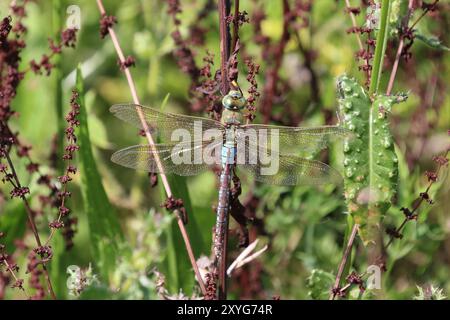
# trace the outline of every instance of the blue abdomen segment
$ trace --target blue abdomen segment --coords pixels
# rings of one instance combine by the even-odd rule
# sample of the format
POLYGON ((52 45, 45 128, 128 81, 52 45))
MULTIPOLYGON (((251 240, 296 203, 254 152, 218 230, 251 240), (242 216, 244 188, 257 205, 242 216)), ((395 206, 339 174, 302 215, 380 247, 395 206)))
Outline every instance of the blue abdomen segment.
POLYGON ((229 164, 234 164, 235 162, 236 150, 235 146, 231 146, 226 144, 222 146, 221 157, 221 159, 222 165, 229 164))

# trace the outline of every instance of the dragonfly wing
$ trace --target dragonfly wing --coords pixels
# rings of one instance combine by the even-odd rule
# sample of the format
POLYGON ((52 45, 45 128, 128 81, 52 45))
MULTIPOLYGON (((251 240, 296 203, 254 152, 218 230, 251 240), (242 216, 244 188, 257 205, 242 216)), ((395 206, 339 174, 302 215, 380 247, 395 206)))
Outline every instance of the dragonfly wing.
MULTIPOLYGON (((189 143, 169 144, 157 144, 153 146, 145 145, 139 145, 133 146, 117 151, 112 155, 111 160, 116 163, 125 167, 156 173, 175 174, 183 176, 189 176, 196 175, 206 170, 216 163, 206 163, 201 156, 196 158, 195 153, 198 152, 202 153, 205 148, 219 148, 222 144, 216 141, 213 145, 203 141, 194 141, 189 143)), ((215 161, 220 161, 219 156, 221 152, 217 152, 217 158, 215 161)))
POLYGON ((351 131, 339 126, 301 127, 289 127, 253 124, 241 126, 241 130, 238 135, 238 143, 245 143, 244 140, 257 140, 260 147, 273 150, 281 154, 286 154, 299 155, 307 157, 327 147, 330 141, 345 137, 351 136, 351 131), (245 137, 252 137, 250 139, 245 137))
POLYGON ((113 106, 109 109, 116 117, 137 127, 143 130, 147 126, 152 134, 156 134, 161 138, 163 142, 172 142, 180 139, 180 135, 190 134, 191 140, 200 140, 205 130, 216 131, 218 135, 223 133, 223 126, 220 122, 210 119, 162 112, 152 108, 136 104, 118 104, 113 106), (142 117, 145 121, 145 125, 142 123, 142 117))
POLYGON ((257 159, 257 161, 244 163, 242 164, 238 163, 238 167, 243 169, 251 175, 257 181, 268 184, 279 185, 311 185, 334 184, 342 184, 342 178, 338 171, 327 165, 321 162, 307 159, 292 155, 281 155, 276 153, 266 154, 261 158, 260 149, 258 155, 253 154, 256 150, 247 150, 250 159, 257 159))

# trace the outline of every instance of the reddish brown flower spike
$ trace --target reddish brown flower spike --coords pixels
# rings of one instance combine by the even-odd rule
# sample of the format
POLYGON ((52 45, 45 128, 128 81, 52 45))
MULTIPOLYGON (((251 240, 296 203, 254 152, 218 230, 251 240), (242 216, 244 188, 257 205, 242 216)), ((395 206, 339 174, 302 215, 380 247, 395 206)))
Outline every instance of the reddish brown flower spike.
POLYGON ((398 239, 402 239, 403 237, 403 235, 394 228, 387 228, 386 231, 387 234, 392 237, 398 239))
POLYGON ((100 20, 100 33, 101 39, 103 39, 108 35, 109 31, 108 29, 113 27, 117 22, 117 18, 114 16, 102 15, 101 19, 100 20))
POLYGON ((361 14, 360 13, 361 11, 359 7, 348 7, 345 9, 347 13, 351 13, 355 15, 361 14))
POLYGON ((443 166, 447 165, 449 161, 449 159, 443 156, 435 156, 434 158, 433 156, 433 161, 437 163, 438 165, 443 166))
POLYGON ((184 207, 183 200, 181 199, 176 199, 172 197, 168 197, 164 203, 161 206, 166 208, 167 210, 172 211, 178 210, 180 214, 180 218, 181 218, 184 224, 187 224, 187 215, 186 211, 184 207))
POLYGON ((64 227, 64 223, 62 221, 58 221, 56 220, 54 221, 50 223, 49 222, 49 227, 56 229, 60 229, 60 228, 64 227))
POLYGON ((30 193, 29 188, 27 187, 16 187, 10 192, 11 198, 15 198, 15 197, 19 198, 23 198, 25 195, 30 193))
POLYGON ((34 173, 38 171, 39 169, 39 165, 35 163, 31 162, 27 165, 27 167, 26 168, 29 173, 34 173))
POLYGON ((70 28, 65 30, 61 33, 61 42, 64 47, 69 47, 74 48, 77 40, 76 35, 78 30, 74 28, 70 28))
POLYGON ((434 172, 432 172, 426 171, 425 174, 428 179, 429 182, 436 182, 437 180, 437 174, 434 172))
POLYGON ((118 65, 119 65, 121 70, 124 70, 130 67, 134 67, 136 62, 135 58, 131 56, 128 56, 123 62, 119 60, 118 65))
POLYGON ((24 290, 23 286, 24 280, 22 279, 17 279, 11 287, 12 288, 17 288, 23 290, 24 290))

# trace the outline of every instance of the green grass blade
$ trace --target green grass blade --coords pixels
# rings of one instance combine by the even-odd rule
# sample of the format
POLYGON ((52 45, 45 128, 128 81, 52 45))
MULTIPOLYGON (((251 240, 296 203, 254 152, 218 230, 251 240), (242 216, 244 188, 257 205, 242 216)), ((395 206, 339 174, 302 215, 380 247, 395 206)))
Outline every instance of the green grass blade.
POLYGON ((390 8, 390 0, 382 0, 381 11, 380 24, 377 37, 376 42, 375 54, 373 62, 373 66, 369 91, 369 95, 371 96, 378 93, 378 89, 381 76, 384 57, 387 41, 389 34, 388 30, 389 26, 388 20, 389 16, 390 8))
MULTIPOLYGON (((57 134, 58 156, 57 164, 58 170, 62 173, 64 164, 62 160, 62 157, 64 145, 64 130, 66 123, 64 118, 63 97, 63 91, 62 87, 63 75, 61 68, 61 54, 55 54, 52 61, 54 67, 52 70, 52 77, 54 89, 54 100, 57 119, 57 134)), ((60 33, 62 30, 62 21, 61 14, 65 12, 62 11, 61 0, 52 0, 52 22, 53 36, 56 42, 60 40, 60 33)))
MULTIPOLYGON (((184 241, 181 234, 175 218, 169 227, 165 230, 166 246, 167 253, 164 263, 165 270, 162 270, 167 279, 168 289, 173 293, 177 293, 181 288, 183 292, 189 295, 191 294, 195 283, 194 273, 186 250, 184 241)), ((171 175, 167 177, 174 197, 182 199, 187 213, 189 222, 186 227, 196 259, 201 254, 207 254, 208 249, 204 243, 200 227, 192 207, 186 179, 185 177, 175 176, 171 175)), ((170 96, 168 93, 161 103, 161 110, 164 111, 170 96)), ((160 186, 161 197, 166 200, 166 193, 161 183, 160 186)))
MULTIPOLYGON (((186 294, 190 295, 195 284, 194 273, 186 250, 184 241, 181 234, 175 218, 165 234, 167 243, 167 252, 165 264, 166 269, 165 272, 169 289, 174 293, 178 292, 181 287, 186 294)), ((198 260, 200 254, 208 254, 208 249, 203 240, 202 231, 196 217, 196 213, 193 212, 188 189, 185 177, 173 176, 167 176, 175 198, 181 198, 188 215, 188 223, 186 227, 195 256, 198 260)), ((161 185, 161 193, 163 198, 166 198, 164 189, 161 185)), ((202 226, 210 229, 212 226, 202 226)))
POLYGON ((21 239, 25 233, 27 226, 27 214, 22 202, 16 201, 11 201, 6 204, 2 209, 2 213, 0 215, 0 231, 5 234, 1 241, 2 244, 5 245, 5 252, 9 254, 15 251, 15 246, 14 241, 17 239, 21 239))
MULTIPOLYGON (((61 175, 64 170, 64 163, 62 160, 62 156, 64 148, 64 131, 66 123, 64 118, 63 97, 63 91, 62 87, 63 75, 61 68, 61 55, 56 54, 53 58, 54 67, 52 71, 52 78, 54 93, 54 106, 57 118, 57 153, 58 155, 56 165, 58 171, 61 175)), ((65 266, 64 268, 66 257, 65 242, 60 233, 56 233, 52 241, 53 255, 52 262, 49 267, 55 293, 59 299, 63 299, 66 297, 67 287, 66 283, 65 266)), ((62 18, 61 16, 64 12, 61 5, 61 0, 52 0, 52 30, 54 41, 59 41, 62 28, 62 18)))
POLYGON ((91 143, 89 137, 89 132, 84 95, 84 89, 83 80, 80 67, 78 66, 76 80, 76 88, 79 94, 80 113, 79 117, 80 123, 77 133, 80 148, 78 152, 79 165, 79 169, 81 180, 81 188, 84 204, 84 209, 88 219, 91 245, 94 253, 94 261, 99 268, 100 272, 105 279, 114 271, 117 261, 119 244, 123 242, 123 235, 116 212, 111 205, 102 184, 101 178, 93 155, 91 143))

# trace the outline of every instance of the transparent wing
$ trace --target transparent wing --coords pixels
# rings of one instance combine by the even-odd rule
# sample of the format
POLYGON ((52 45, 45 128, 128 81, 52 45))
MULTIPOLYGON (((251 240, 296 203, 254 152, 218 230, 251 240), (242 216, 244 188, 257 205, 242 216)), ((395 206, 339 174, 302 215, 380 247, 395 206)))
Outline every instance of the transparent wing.
POLYGON ((141 129, 144 129, 140 116, 141 113, 152 134, 156 134, 161 138, 163 142, 169 142, 173 141, 172 133, 183 134, 183 131, 176 131, 174 130, 181 129, 187 130, 185 132, 190 134, 192 140, 198 140, 202 138, 202 136, 197 137, 196 135, 201 134, 206 130, 223 132, 224 128, 220 122, 210 119, 162 112, 152 108, 135 104, 119 104, 111 106, 110 110, 116 117, 141 129))
POLYGON ((338 171, 327 165, 318 161, 305 159, 294 155, 283 155, 264 148, 258 148, 255 143, 250 143, 245 147, 246 157, 237 160, 238 167, 249 173, 255 180, 263 183, 277 185, 310 185, 333 184, 341 185, 342 178, 338 171))
POLYGON ((192 141, 194 142, 182 143, 157 144, 153 146, 145 145, 139 145, 133 146, 117 151, 112 155, 111 160, 115 163, 129 168, 156 173, 163 171, 167 174, 172 173, 183 176, 189 176, 196 175, 206 170, 216 163, 220 163, 220 152, 221 142, 217 141, 212 143, 204 141, 192 141), (204 150, 210 151, 214 157, 214 163, 205 162, 202 156, 204 150), (162 169, 158 166, 157 159, 159 159, 162 169))
POLYGON ((281 154, 288 154, 304 156, 309 156, 327 147, 330 141, 350 136, 352 132, 339 126, 303 127, 289 127, 252 124, 241 126, 241 130, 238 134, 238 143, 245 143, 244 140, 257 140, 260 145, 265 148, 277 151, 281 154), (248 139, 249 136, 253 138, 248 139))

